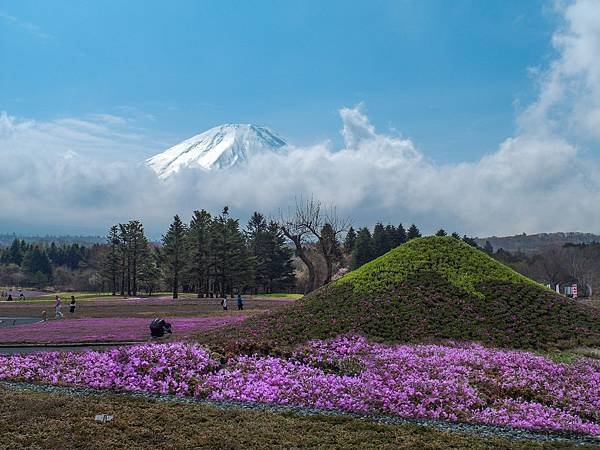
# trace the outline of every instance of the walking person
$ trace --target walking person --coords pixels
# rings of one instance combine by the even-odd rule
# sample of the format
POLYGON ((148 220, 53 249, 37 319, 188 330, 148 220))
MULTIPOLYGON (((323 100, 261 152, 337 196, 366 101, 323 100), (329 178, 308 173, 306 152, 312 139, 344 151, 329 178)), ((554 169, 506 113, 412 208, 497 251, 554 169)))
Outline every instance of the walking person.
POLYGON ((71 299, 69 311, 71 315, 73 315, 75 311, 76 305, 76 301, 74 296, 71 296, 71 299))
POLYGON ((227 301, 227 295, 224 295, 221 301, 221 305, 223 306, 223 310, 227 311, 228 310, 227 301))
POLYGON ((240 293, 239 295, 238 293, 237 300, 237 304, 238 310, 243 310, 243 300, 240 293))
POLYGON ((64 317, 62 311, 62 302, 60 297, 58 296, 56 296, 55 309, 55 319, 63 319, 64 317))

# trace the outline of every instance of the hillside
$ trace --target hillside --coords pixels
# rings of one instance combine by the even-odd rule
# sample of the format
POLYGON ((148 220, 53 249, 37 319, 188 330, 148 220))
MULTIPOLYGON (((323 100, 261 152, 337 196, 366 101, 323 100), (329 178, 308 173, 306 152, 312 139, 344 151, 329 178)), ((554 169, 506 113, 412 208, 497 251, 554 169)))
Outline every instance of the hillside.
POLYGON ((413 240, 352 272, 333 283, 310 294, 289 308, 252 318, 209 337, 209 341, 224 351, 268 351, 312 339, 328 338, 341 333, 358 332, 380 341, 435 342, 450 339, 477 341, 490 346, 521 348, 568 348, 579 345, 600 345, 600 323, 598 312, 558 295, 507 267, 480 251, 450 237, 428 237, 413 240))
POLYGON ((478 245, 483 248, 486 244, 486 241, 490 243, 495 251, 502 249, 514 253, 520 252, 527 254, 534 254, 542 252, 549 248, 563 247, 566 244, 589 244, 595 242, 600 242, 600 235, 590 233, 574 232, 557 232, 555 233, 542 233, 529 235, 525 234, 502 237, 495 236, 483 238, 474 238, 478 245))

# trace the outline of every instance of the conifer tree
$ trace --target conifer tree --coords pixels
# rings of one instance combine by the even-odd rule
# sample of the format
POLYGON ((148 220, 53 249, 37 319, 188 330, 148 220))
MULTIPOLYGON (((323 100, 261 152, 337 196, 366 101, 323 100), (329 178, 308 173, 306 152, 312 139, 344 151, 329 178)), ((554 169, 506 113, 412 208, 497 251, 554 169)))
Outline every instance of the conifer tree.
POLYGON ((439 237, 447 236, 447 232, 442 228, 438 230, 435 235, 439 237))
POLYGON ((408 240, 406 231, 402 224, 403 223, 400 223, 397 229, 397 239, 398 245, 404 244, 408 240))
POLYGON ((374 251, 372 237, 370 232, 368 228, 364 227, 358 231, 356 242, 353 253, 353 269, 357 268, 370 261, 374 258, 374 251))
POLYGON ((351 226, 350 226, 344 240, 344 249, 346 253, 351 253, 354 249, 355 244, 357 235, 353 227, 351 226))
POLYGON ((211 236, 212 216, 204 209, 200 211, 195 211, 189 226, 186 245, 188 249, 189 261, 187 272, 192 284, 195 288, 198 298, 201 298, 208 294, 210 281, 211 259, 211 236))
POLYGON ((391 244, 389 238, 389 236, 384 227, 381 223, 377 223, 374 228, 372 237, 373 241, 373 245, 374 257, 378 257, 388 252, 391 248, 391 244))
POLYGON ((107 244, 108 248, 101 261, 101 273, 108 281, 111 288, 112 295, 115 296, 118 288, 119 265, 120 261, 119 248, 120 244, 119 235, 119 229, 117 225, 115 225, 110 228, 107 238, 107 244))
POLYGON ((415 224, 413 223, 410 227, 407 233, 407 240, 411 240, 422 236, 419 230, 415 224))
POLYGON ((187 228, 178 215, 174 215, 174 219, 167 232, 163 237, 163 243, 162 254, 164 262, 163 269, 165 278, 172 290, 173 295, 173 299, 177 299, 178 297, 181 278, 185 263, 185 239, 187 228))

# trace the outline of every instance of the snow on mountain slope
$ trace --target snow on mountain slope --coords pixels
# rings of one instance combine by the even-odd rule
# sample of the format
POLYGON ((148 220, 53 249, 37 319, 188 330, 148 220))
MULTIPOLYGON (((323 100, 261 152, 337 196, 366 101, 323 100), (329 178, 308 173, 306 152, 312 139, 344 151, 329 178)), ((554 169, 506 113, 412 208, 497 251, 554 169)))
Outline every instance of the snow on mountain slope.
POLYGON ((249 124, 225 124, 213 128, 205 132, 190 138, 146 160, 146 164, 156 172, 160 178, 165 179, 185 168, 198 168, 208 171, 227 168, 243 162, 260 152, 275 151, 287 145, 284 139, 268 128, 249 124))

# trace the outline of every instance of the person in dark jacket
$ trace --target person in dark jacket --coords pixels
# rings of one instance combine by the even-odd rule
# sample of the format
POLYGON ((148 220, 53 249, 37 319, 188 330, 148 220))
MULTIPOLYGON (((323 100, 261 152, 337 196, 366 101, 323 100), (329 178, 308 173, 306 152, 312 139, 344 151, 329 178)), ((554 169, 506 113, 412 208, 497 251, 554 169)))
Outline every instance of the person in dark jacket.
POLYGON ((150 325, 151 337, 155 338, 164 337, 165 333, 172 334, 172 329, 171 324, 167 323, 164 319, 159 318, 155 318, 150 325))
POLYGON ((237 304, 238 310, 243 310, 243 300, 240 293, 239 295, 238 293, 237 300, 237 304))
POLYGON ((76 301, 74 296, 71 296, 71 298, 69 310, 70 314, 73 315, 75 311, 76 305, 76 301))

